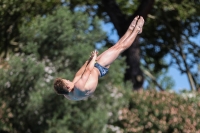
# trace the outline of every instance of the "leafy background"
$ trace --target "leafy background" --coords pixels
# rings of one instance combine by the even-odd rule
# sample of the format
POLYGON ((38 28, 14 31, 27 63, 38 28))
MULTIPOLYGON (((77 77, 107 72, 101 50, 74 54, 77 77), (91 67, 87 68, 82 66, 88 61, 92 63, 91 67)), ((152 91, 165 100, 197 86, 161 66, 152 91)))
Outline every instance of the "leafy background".
MULTIPOLYGON (((194 36, 198 34, 199 25, 195 23, 199 18, 197 10, 199 6, 197 1, 192 2, 186 6, 186 1, 181 2, 177 1, 173 2, 169 1, 156 1, 149 17, 146 21, 144 30, 140 40, 141 48, 144 52, 141 53, 142 60, 140 65, 145 74, 145 78, 148 82, 148 88, 138 91, 133 91, 132 80, 125 80, 126 69, 130 67, 126 63, 127 56, 120 56, 112 65, 107 76, 99 79, 99 84, 94 95, 87 99, 79 102, 69 101, 62 96, 56 95, 53 89, 53 80, 57 77, 72 79, 74 74, 79 68, 89 57, 89 53, 96 48, 101 52, 114 44, 102 29, 101 25, 102 21, 108 22, 109 18, 102 10, 101 5, 104 1, 85 1, 71 1, 49 0, 42 2, 38 0, 9 1, 3 0, 0 8, 1 12, 0 22, 1 28, 1 45, 0 50, 1 54, 0 65, 0 132, 5 133, 33 133, 37 132, 46 133, 88 133, 135 132, 199 132, 200 128, 199 110, 200 106, 198 88, 197 91, 173 93, 173 81, 166 74, 169 66, 162 57, 171 52, 178 55, 180 48, 187 48, 186 53, 193 49, 191 57, 192 61, 188 68, 192 68, 192 64, 198 65, 199 49, 196 44, 189 45, 189 40, 185 39, 183 47, 178 47, 175 42, 170 41, 177 40, 181 36, 194 36), (184 22, 186 29, 181 29, 187 34, 183 35, 179 30, 178 25, 181 18, 184 22), (167 29, 173 29, 174 26, 178 28, 168 34, 167 29), (162 14, 174 15, 177 17, 167 17, 162 14), (162 21, 168 22, 170 26, 166 26, 162 21), (160 92, 158 88, 165 90, 160 92), (191 23, 195 27, 190 27, 191 23), (155 31, 150 33, 148 30, 155 31), (191 9, 186 12, 185 9, 191 9)), ((117 2, 124 14, 131 17, 131 11, 136 11, 140 3, 136 1, 129 2, 121 0, 117 2)), ((198 76, 198 71, 195 71, 193 76, 197 88, 199 83, 198 76)), ((184 65, 176 63, 185 74, 184 65)), ((180 61, 174 58, 171 63, 180 61)))

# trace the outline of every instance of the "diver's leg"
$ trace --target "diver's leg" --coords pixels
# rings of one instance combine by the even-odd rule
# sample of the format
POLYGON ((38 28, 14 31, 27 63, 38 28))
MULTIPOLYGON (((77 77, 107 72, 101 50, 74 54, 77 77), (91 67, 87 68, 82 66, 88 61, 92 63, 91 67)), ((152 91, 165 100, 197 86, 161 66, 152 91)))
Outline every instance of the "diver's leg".
POLYGON ((113 46, 107 50, 102 53, 102 54, 97 57, 97 62, 101 65, 108 68, 110 65, 119 55, 120 54, 131 46, 137 35, 137 34, 141 33, 144 22, 144 21, 143 17, 141 17, 137 20, 138 19, 134 19, 129 27, 129 28, 123 37, 113 46))

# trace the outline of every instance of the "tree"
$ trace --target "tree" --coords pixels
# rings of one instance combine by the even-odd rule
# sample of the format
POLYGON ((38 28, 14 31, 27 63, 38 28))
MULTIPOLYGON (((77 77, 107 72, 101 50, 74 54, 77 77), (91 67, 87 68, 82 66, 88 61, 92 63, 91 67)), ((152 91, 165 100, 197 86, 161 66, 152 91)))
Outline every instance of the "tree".
POLYGON ((84 101, 74 102, 67 100, 62 96, 57 96, 53 90, 53 79, 57 76, 72 79, 76 71, 89 57, 89 53, 95 48, 95 44, 100 43, 102 44, 105 37, 105 33, 101 31, 98 18, 90 19, 87 15, 80 12, 72 13, 67 7, 62 7, 55 10, 52 15, 48 14, 45 16, 39 16, 29 22, 25 21, 21 26, 19 32, 20 33, 19 40, 20 52, 13 54, 4 62, 5 66, 0 69, 0 74, 3 78, 0 82, 0 105, 0 114, 1 118, 0 127, 0 132, 48 132, 56 132, 60 133, 69 132, 89 132, 93 133, 97 132, 107 132, 109 124, 117 119, 117 112, 121 107, 126 105, 128 97, 123 97, 127 93, 123 88, 122 80, 123 76, 123 58, 116 61, 110 70, 108 76, 106 76, 104 80, 100 80, 97 90, 93 96, 84 101))
POLYGON ((48 12, 50 12, 49 13, 53 11, 55 7, 62 4, 60 0, 50 0, 46 1, 34 0, 30 0, 12 1, 2 0, 0 1, 1 5, 0 12, 1 12, 0 17, 0 28, 1 32, 0 37, 0 51, 1 59, 0 60, 4 60, 2 58, 7 58, 10 53, 19 51, 18 36, 19 38, 19 28, 21 24, 24 20, 29 21, 31 21, 35 16, 39 15, 43 15, 48 12))
POLYGON ((146 69, 152 65, 154 66, 154 71, 158 71, 163 68, 167 65, 167 67, 172 65, 176 66, 179 71, 183 74, 187 74, 191 87, 191 90, 196 90, 198 85, 196 84, 197 80, 194 80, 195 74, 197 71, 196 69, 194 74, 192 71, 200 62, 199 57, 200 48, 198 44, 190 40, 191 37, 195 37, 200 33, 197 31, 200 27, 199 23, 197 23, 199 20, 199 13, 196 11, 199 10, 199 2, 194 1, 189 3, 187 0, 180 2, 176 1, 172 2, 166 1, 161 2, 157 2, 157 7, 152 10, 152 14, 151 19, 148 19, 146 29, 144 29, 143 36, 145 38, 145 43, 148 44, 146 48, 144 48, 146 46, 142 46, 145 52, 143 52, 145 59, 146 69), (166 57, 164 56, 169 55, 172 57, 169 63, 162 65, 162 57, 166 57), (148 31, 154 31, 149 33, 148 31))
POLYGON ((199 33, 200 26, 199 25, 199 1, 190 1, 186 0, 182 1, 177 0, 175 1, 167 0, 161 1, 147 0, 137 1, 109 0, 104 0, 94 1, 90 0, 81 2, 74 0, 69 2, 72 10, 78 6, 85 7, 83 11, 89 12, 93 16, 98 15, 106 22, 112 22, 120 38, 124 34, 127 28, 131 21, 136 15, 140 15, 144 17, 146 21, 143 34, 134 43, 124 54, 126 57, 126 62, 129 67, 126 72, 125 76, 125 80, 130 80, 134 83, 133 88, 137 89, 141 89, 143 84, 143 75, 140 66, 141 56, 145 63, 141 64, 148 68, 153 65, 155 69, 150 73, 156 73, 165 69, 174 64, 180 72, 188 75, 188 79, 191 85, 191 90, 195 90, 198 86, 196 76, 197 69, 194 73, 190 70, 193 69, 193 63, 199 64, 199 52, 200 48, 198 44, 190 40, 190 37, 196 37, 199 33), (161 61, 166 55, 170 55, 172 57, 169 63, 161 61), (139 45, 141 39, 143 40, 142 45, 139 45), (142 50, 142 53, 139 51, 142 50))
MULTIPOLYGON (((39 14, 45 15, 47 12, 51 13, 57 5, 69 6, 72 12, 80 10, 87 14, 92 18, 98 15, 105 22, 112 22, 120 38, 125 32, 132 19, 137 15, 142 15, 146 21, 143 34, 135 41, 131 48, 124 52, 123 54, 126 58, 126 63, 129 67, 127 69, 124 77, 125 81, 130 80, 133 82, 133 88, 137 89, 141 89, 143 84, 144 79, 142 70, 140 69, 140 65, 142 65, 148 68, 151 64, 156 68, 150 73, 156 73, 162 69, 165 69, 174 64, 181 73, 189 75, 187 76, 191 84, 191 89, 196 89, 199 85, 197 81, 196 71, 192 71, 193 63, 198 64, 199 62, 199 45, 191 41, 189 37, 193 37, 197 36, 199 29, 199 12, 198 14, 199 6, 199 2, 195 1, 189 2, 188 0, 180 1, 177 0, 173 2, 169 0, 160 1, 148 0, 139 1, 107 0, 101 0, 97 1, 91 0, 84 1, 74 0, 73 1, 67 0, 63 1, 54 0, 41 2, 35 1, 23 2, 16 9, 15 6, 11 8, 12 4, 15 5, 19 4, 18 2, 12 3, 5 1, 3 2, 2 15, 2 38, 1 53, 3 57, 6 57, 7 53, 9 53, 9 48, 12 43, 13 50, 18 51, 18 30, 20 23, 25 17, 26 21, 31 19, 39 14), (170 55, 172 57, 170 62, 167 63, 162 61, 166 55, 170 55), (140 64, 142 59, 144 59, 145 63, 140 64), (8 9, 12 9, 11 12, 7 12, 8 9), (140 42, 142 38, 143 42, 140 42)), ((108 46, 112 44, 108 39, 106 45, 108 46)))

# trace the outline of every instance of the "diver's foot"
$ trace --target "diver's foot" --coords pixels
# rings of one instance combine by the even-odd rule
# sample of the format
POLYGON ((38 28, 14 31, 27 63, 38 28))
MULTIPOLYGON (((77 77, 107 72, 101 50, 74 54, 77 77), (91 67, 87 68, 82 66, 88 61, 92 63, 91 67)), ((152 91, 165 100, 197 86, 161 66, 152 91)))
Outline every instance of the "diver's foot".
POLYGON ((139 33, 137 34, 141 34, 143 29, 144 21, 143 17, 141 15, 140 18, 138 20, 134 30, 135 30, 139 33))
POLYGON ((136 16, 131 23, 129 27, 130 30, 133 30, 135 27, 139 18, 139 16, 136 16))

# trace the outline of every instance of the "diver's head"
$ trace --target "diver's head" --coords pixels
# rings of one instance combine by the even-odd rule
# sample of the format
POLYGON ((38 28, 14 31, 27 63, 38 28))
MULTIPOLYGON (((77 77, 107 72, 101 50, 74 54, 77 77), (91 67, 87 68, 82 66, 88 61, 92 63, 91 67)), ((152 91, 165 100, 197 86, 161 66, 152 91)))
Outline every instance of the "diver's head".
POLYGON ((74 83, 68 80, 60 78, 56 78, 54 82, 54 88, 57 93, 57 94, 64 95, 62 94, 67 94, 72 91, 74 87, 74 83))

